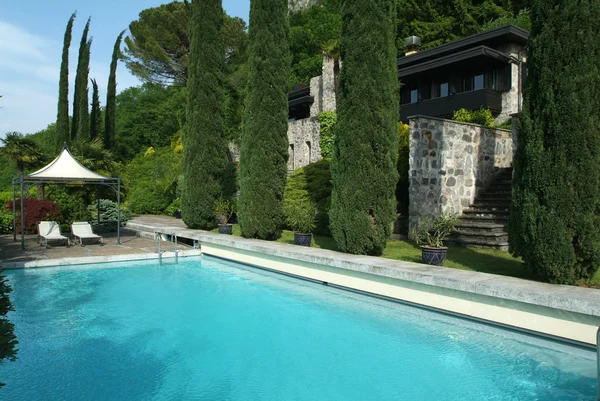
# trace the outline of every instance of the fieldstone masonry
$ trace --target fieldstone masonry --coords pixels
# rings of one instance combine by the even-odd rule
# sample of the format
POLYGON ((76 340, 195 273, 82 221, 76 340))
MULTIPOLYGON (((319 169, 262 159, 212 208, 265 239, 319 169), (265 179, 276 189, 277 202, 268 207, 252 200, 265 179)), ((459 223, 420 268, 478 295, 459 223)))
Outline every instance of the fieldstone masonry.
POLYGON ((288 123, 288 136, 289 146, 288 171, 291 172, 296 169, 307 165, 321 159, 319 141, 320 143, 320 121, 315 117, 294 121, 288 123))
POLYGON ((301 10, 309 7, 315 4, 316 4, 316 0, 288 0, 288 10, 293 12, 301 10))
POLYGON ((409 197, 410 201, 409 214, 409 234, 413 226, 424 216, 434 216, 444 213, 460 213, 472 204, 478 192, 484 189, 493 178, 499 168, 511 167, 513 156, 512 135, 511 131, 500 129, 491 129, 477 125, 430 117, 416 116, 410 119, 409 197))

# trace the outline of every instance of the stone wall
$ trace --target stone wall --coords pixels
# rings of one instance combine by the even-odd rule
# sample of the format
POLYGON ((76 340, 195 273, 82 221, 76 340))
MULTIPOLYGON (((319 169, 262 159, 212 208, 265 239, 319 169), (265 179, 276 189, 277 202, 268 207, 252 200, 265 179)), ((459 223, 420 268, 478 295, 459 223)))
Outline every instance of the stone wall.
MULTIPOLYGON (((502 112, 496 117, 495 122, 500 125, 510 119, 511 114, 517 113, 520 111, 522 100, 522 89, 520 84, 521 76, 521 65, 516 61, 509 64, 511 85, 509 90, 502 93, 502 112)), ((521 60, 525 61, 523 54, 523 47, 517 44, 510 43, 498 47, 498 50, 502 52, 516 60, 521 60)))
POLYGON ((336 111, 335 80, 335 60, 327 55, 323 55, 322 72, 322 76, 313 77, 310 82, 310 94, 314 97, 314 101, 310 109, 310 117, 318 117, 319 113, 327 111, 336 111))
POLYGON ((289 148, 288 171, 291 172, 296 169, 303 167, 311 163, 321 159, 320 150, 320 123, 316 117, 288 122, 288 134, 289 148))
POLYGON ((474 124, 463 123, 431 117, 418 116, 410 118, 410 146, 409 175, 410 179, 409 194, 410 203, 409 212, 409 232, 419 219, 426 216, 434 216, 443 213, 459 213, 471 205, 476 195, 488 185, 500 168, 511 167, 513 158, 512 137, 511 131, 500 129, 490 129, 474 124))
POLYGON ((288 10, 293 12, 301 10, 309 7, 317 3, 317 1, 315 0, 288 0, 288 10))

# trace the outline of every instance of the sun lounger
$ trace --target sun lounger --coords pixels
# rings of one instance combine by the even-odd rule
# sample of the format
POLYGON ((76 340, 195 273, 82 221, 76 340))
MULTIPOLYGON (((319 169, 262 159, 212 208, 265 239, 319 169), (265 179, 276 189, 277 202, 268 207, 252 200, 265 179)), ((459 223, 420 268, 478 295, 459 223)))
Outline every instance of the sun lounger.
POLYGON ((60 231, 60 226, 58 222, 52 221, 42 221, 38 223, 38 242, 48 248, 48 241, 65 241, 68 247, 70 245, 70 241, 68 237, 62 235, 60 231))
POLYGON ((83 245, 83 240, 91 240, 96 243, 100 242, 103 246, 103 241, 102 237, 93 233, 91 225, 87 222, 74 222, 71 226, 72 236, 73 234, 74 241, 77 245, 77 240, 82 247, 83 245))

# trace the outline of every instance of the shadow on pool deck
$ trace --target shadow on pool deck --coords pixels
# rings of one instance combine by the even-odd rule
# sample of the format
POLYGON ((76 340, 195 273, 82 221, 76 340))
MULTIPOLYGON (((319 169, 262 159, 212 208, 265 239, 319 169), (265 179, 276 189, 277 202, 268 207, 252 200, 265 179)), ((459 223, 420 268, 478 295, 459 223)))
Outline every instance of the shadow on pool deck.
POLYGON ((104 247, 99 244, 90 244, 83 247, 72 244, 69 248, 65 245, 54 245, 47 249, 43 246, 39 245, 36 240, 36 235, 25 235, 25 250, 20 249, 20 236, 15 243, 12 235, 4 235, 0 236, 0 263, 7 263, 33 261, 37 260, 71 258, 93 256, 101 256, 131 254, 150 253, 155 252, 154 240, 140 237, 128 230, 121 231, 121 245, 116 245, 116 233, 108 233, 102 234, 105 243, 104 247))

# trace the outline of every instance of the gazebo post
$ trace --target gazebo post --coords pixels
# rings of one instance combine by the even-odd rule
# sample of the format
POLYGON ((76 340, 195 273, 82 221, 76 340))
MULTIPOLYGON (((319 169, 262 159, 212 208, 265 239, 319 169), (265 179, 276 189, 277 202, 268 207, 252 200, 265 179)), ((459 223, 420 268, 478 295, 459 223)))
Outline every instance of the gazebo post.
POLYGON ((101 190, 101 186, 99 183, 97 186, 97 209, 98 215, 97 214, 98 227, 100 224, 100 220, 101 222, 100 215, 100 206, 101 190))
POLYGON ((121 215, 120 210, 120 185, 121 181, 119 176, 118 179, 117 193, 118 207, 118 218, 117 237, 117 244, 120 245, 120 219, 121 215))
POLYGON ((13 242, 17 242, 16 235, 16 186, 16 181, 17 180, 13 179, 13 242))
POLYGON ((21 196, 20 204, 21 206, 21 250, 25 249, 24 244, 24 176, 22 175, 20 176, 21 196))

